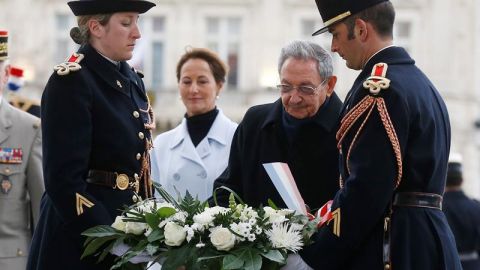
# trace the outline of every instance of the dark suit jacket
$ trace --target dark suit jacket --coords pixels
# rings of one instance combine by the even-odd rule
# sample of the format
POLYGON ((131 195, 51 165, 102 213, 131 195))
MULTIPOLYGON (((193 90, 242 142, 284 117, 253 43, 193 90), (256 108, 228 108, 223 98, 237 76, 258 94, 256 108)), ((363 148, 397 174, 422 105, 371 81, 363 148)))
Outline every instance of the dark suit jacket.
POLYGON ((134 192, 130 189, 122 190, 86 183, 87 172, 92 169, 123 173, 131 177, 141 172, 141 160, 137 160, 137 155, 146 152, 146 141, 149 133, 144 126, 144 118, 139 116, 139 108, 146 108, 147 99, 142 81, 138 75, 123 62, 120 69, 96 52, 91 46, 87 45, 78 50, 86 57, 80 62, 81 69, 62 76, 55 73, 51 76, 42 97, 43 162, 46 193, 43 195, 40 220, 34 235, 27 269, 105 269, 109 267, 90 263, 97 259, 79 261, 83 250, 83 238, 79 236, 83 231, 96 225, 111 224, 124 206, 132 204, 134 192), (83 211, 79 212, 79 195, 91 202, 92 206, 80 205, 83 211))
MULTIPOLYGON (((327 103, 321 107, 315 117, 314 121, 300 128, 293 142, 289 145, 282 122, 282 114, 283 106, 280 99, 274 103, 255 106, 248 110, 243 120, 238 127, 233 139, 228 166, 225 172, 215 181, 214 188, 224 185, 232 189, 248 204, 254 207, 261 205, 267 206, 269 198, 280 207, 287 207, 261 164, 273 162, 284 162, 288 164, 301 194, 305 202, 312 210, 321 207, 326 201, 331 200, 338 189, 338 152, 335 139, 336 125, 342 104, 335 93, 327 103)), ((228 204, 228 191, 217 191, 217 197, 222 204, 228 204)))
MULTIPOLYGON (((370 76, 375 63, 388 63, 386 76, 390 81, 390 87, 377 94, 383 99, 398 138, 403 169, 400 185, 395 189, 398 167, 394 151, 377 109, 374 108, 368 120, 364 123, 367 113, 363 114, 347 133, 341 145, 340 166, 340 173, 345 185, 336 195, 332 205, 332 211, 340 211, 338 222, 332 222, 320 230, 313 245, 300 252, 304 260, 315 269, 329 270, 338 269, 383 269, 382 255, 384 224, 384 219, 387 214, 395 192, 421 192, 443 194, 445 183, 448 157, 450 148, 450 124, 446 107, 439 93, 426 76, 414 65, 414 61, 405 50, 399 47, 390 47, 379 52, 371 58, 357 78, 345 101, 344 113, 353 108, 366 96, 371 93, 363 87, 363 82, 370 76)), ((393 207, 391 227, 391 251, 392 269, 399 270, 447 270, 461 269, 452 234, 442 211, 438 209, 411 207, 393 207)))

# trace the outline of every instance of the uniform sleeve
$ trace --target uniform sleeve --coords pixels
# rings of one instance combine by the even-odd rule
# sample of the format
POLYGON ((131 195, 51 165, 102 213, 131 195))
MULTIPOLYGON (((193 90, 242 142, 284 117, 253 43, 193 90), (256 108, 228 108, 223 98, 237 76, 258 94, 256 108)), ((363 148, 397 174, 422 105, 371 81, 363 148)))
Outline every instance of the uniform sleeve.
POLYGON ((46 87, 42 99, 42 120, 44 167, 45 186, 47 194, 53 202, 55 209, 65 224, 66 228, 78 233, 99 224, 110 224, 112 219, 106 209, 95 197, 88 193, 86 179, 89 168, 93 132, 92 117, 93 94, 88 85, 87 79, 94 80, 80 73, 88 71, 80 71, 64 76, 53 75, 46 87))
MULTIPOLYGON (((227 168, 224 171, 215 181, 213 187, 213 193, 218 187, 224 186, 232 190, 238 194, 240 198, 244 198, 243 194, 242 181, 242 160, 244 144, 243 134, 244 134, 245 125, 242 122, 237 128, 234 134, 232 141, 227 168)), ((224 189, 218 189, 216 192, 216 196, 218 204, 222 206, 227 206, 230 193, 224 189)), ((214 204, 213 197, 209 199, 210 206, 214 204)))
POLYGON ((39 218, 40 204, 41 198, 44 191, 44 183, 42 167, 42 142, 41 129, 37 128, 31 149, 26 171, 27 183, 28 192, 30 197, 34 224, 35 226, 38 222, 39 218))
MULTIPOLYGON (((349 173, 344 182, 344 187, 336 194, 332 206, 332 212, 337 214, 337 218, 331 221, 328 225, 321 228, 314 238, 315 243, 301 251, 302 258, 311 266, 316 269, 344 269, 344 263, 349 261, 367 238, 372 237, 371 232, 381 225, 383 229, 383 220, 392 198, 395 187, 398 169, 394 151, 376 107, 365 124, 364 128, 358 135, 357 140, 352 148, 348 163, 349 173)), ((408 107, 404 100, 391 89, 387 89, 382 92, 390 118, 395 129, 401 147, 406 145, 409 130, 408 119, 408 107)), ((343 155, 347 155, 349 148, 342 147, 343 155)), ((349 132, 354 134, 358 131, 356 127, 349 132)), ((381 239, 382 235, 373 237, 381 239)), ((363 122, 363 117, 359 122, 363 122)))

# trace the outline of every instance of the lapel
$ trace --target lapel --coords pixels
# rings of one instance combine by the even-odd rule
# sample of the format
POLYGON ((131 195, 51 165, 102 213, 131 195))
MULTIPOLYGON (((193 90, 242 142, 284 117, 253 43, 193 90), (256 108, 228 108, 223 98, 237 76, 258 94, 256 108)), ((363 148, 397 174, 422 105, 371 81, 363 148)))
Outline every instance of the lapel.
POLYGON ((127 76, 129 75, 124 75, 110 62, 96 51, 94 48, 87 44, 82 47, 79 51, 79 53, 83 53, 85 56, 84 62, 92 71, 98 74, 100 78, 101 78, 114 89, 130 97, 130 87, 131 83, 129 78, 127 76))
POLYGON ((0 110, 0 143, 2 143, 9 137, 9 133, 8 131, 11 126, 12 126, 12 122, 11 115, 12 109, 6 100, 0 97, 2 100, 1 99, 0 110))
MULTIPOLYGON (((197 164, 204 168, 205 167, 200 156, 199 155, 192 142, 188 133, 186 122, 186 118, 183 118, 181 123, 175 131, 173 138, 170 145, 170 149, 175 149, 173 148, 179 147, 180 156, 197 164)), ((200 143, 199 145, 196 147, 200 147, 200 143)))

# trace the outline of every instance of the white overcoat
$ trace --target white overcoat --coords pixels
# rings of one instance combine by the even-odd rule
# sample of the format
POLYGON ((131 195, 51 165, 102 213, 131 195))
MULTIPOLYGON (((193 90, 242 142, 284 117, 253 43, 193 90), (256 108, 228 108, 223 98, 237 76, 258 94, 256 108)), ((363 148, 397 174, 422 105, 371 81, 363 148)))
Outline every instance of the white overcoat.
POLYGON ((161 184, 170 194, 176 198, 180 195, 184 196, 187 190, 193 197, 198 196, 198 200, 206 200, 212 195, 213 183, 215 180, 227 167, 232 139, 238 124, 227 118, 220 109, 218 114, 205 138, 195 148, 188 133, 186 119, 184 118, 178 127, 161 134, 155 138, 151 155, 152 179, 156 182, 161 184))

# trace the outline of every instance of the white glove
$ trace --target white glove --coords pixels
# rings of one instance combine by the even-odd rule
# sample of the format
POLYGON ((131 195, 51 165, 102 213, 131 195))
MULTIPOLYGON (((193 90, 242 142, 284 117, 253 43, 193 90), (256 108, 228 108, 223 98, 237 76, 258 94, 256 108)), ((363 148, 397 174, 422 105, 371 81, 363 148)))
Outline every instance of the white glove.
POLYGON ((309 265, 305 263, 299 254, 289 254, 287 258, 287 263, 283 268, 282 266, 281 270, 314 270, 309 265))
MULTIPOLYGON (((130 259, 129 262, 136 264, 153 261, 154 259, 153 257, 149 255, 145 252, 143 252, 138 255, 130 259)), ((123 243, 114 246, 110 252, 110 253, 119 257, 126 253, 130 248, 131 247, 123 243)))

